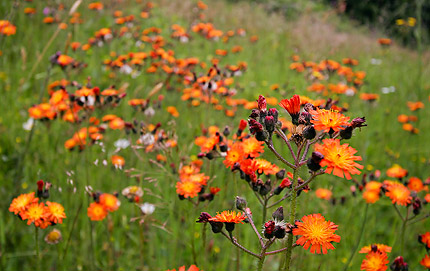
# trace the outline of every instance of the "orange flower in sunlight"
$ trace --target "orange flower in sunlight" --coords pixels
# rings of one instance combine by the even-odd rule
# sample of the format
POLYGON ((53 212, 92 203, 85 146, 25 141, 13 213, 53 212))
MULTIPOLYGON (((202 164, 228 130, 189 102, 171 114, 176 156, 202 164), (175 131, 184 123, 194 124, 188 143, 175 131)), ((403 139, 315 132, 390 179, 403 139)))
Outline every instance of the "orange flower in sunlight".
POLYGON ((224 211, 220 213, 217 212, 217 215, 209 219, 209 220, 214 222, 233 223, 242 223, 243 225, 243 221, 247 218, 246 217, 243 213, 240 212, 236 213, 236 211, 224 211))
POLYGON ((243 153, 245 157, 251 157, 255 158, 259 156, 260 156, 260 154, 264 152, 264 143, 260 141, 259 141, 254 137, 250 137, 248 138, 243 140, 242 145, 243 153))
POLYGON ((172 116, 177 118, 178 116, 179 118, 179 113, 177 109, 175 109, 177 108, 173 106, 169 106, 168 108, 167 106, 167 112, 171 114, 172 116))
POLYGON ((407 115, 403 114, 400 115, 399 114, 397 118, 398 122, 403 123, 405 123, 409 121, 409 117, 407 115))
POLYGON ((101 204, 107 211, 112 212, 117 210, 121 204, 117 197, 111 194, 105 193, 104 193, 100 195, 99 200, 99 204, 101 204))
POLYGON ((61 54, 63 55, 58 56, 57 61, 57 62, 60 66, 64 67, 68 65, 69 65, 74 62, 74 59, 72 57, 65 55, 61 54))
POLYGON ((273 164, 268 161, 264 159, 257 159, 253 160, 255 161, 258 173, 260 174, 271 175, 276 174, 280 170, 278 166, 274 164, 273 164))
POLYGON ((284 99, 278 104, 281 106, 290 114, 293 119, 293 124, 294 122, 294 121, 298 116, 298 115, 300 112, 300 106, 301 104, 299 95, 292 95, 294 96, 290 99, 284 99))
POLYGON ((92 2, 94 3, 90 3, 88 6, 89 9, 94 10, 102 10, 103 8, 103 4, 100 2, 92 2))
POLYGON ((386 175, 389 177, 394 178, 399 178, 399 179, 404 177, 407 176, 408 172, 407 170, 403 168, 399 165, 398 164, 394 164, 393 166, 386 171, 386 175))
POLYGON ((332 194, 331 190, 322 188, 320 188, 316 190, 315 193, 316 196, 321 199, 330 200, 332 195, 332 194))
POLYGON ((384 271, 388 269, 387 265, 389 262, 388 258, 386 253, 378 250, 379 251, 372 251, 366 255, 366 258, 362 261, 361 268, 360 270, 371 271, 384 271))
POLYGON ((420 262, 421 265, 428 269, 430 269, 430 255, 425 255, 425 256, 420 262))
POLYGON ((326 219, 320 214, 313 214, 301 217, 303 222, 297 221, 295 224, 297 227, 293 229, 293 236, 301 235, 301 237, 297 240, 297 244, 302 246, 306 250, 311 246, 310 252, 314 254, 314 253, 321 254, 321 250, 323 254, 327 254, 327 250, 330 249, 334 250, 335 248, 332 243, 333 242, 339 243, 341 238, 340 236, 334 233, 339 227, 332 222, 324 220, 326 219))
POLYGON ((383 46, 388 46, 392 44, 392 40, 388 38, 380 38, 379 40, 378 38, 378 43, 383 46))
POLYGON ((430 248, 430 232, 426 232, 425 234, 419 235, 419 242, 424 244, 428 248, 430 248))
POLYGON ((360 95, 360 99, 366 101, 373 101, 379 99, 379 95, 378 94, 366 93, 361 93, 360 95))
POLYGON ((336 132, 340 130, 349 125, 348 122, 350 118, 345 116, 337 111, 321 109, 318 108, 317 110, 310 111, 314 118, 310 121, 314 124, 314 128, 318 131, 331 132, 329 131, 336 132))
POLYGON ((103 205, 95 202, 92 202, 88 208, 87 210, 87 214, 91 221, 100 221, 104 219, 107 216, 108 212, 103 205))
POLYGON ((362 195, 363 199, 367 202, 365 203, 370 203, 372 204, 378 201, 380 197, 380 192, 375 190, 365 190, 362 195))
POLYGON ((387 192, 384 194, 387 196, 391 199, 393 204, 397 204, 399 205, 406 206, 411 202, 412 198, 410 195, 411 193, 409 189, 402 184, 400 183, 395 182, 391 182, 386 186, 387 192))
POLYGON ((8 36, 13 35, 16 33, 16 26, 15 26, 8 21, 6 20, 0 20, 0 34, 8 36))
MULTIPOLYGON (((186 267, 184 266, 179 267, 178 270, 179 271, 198 271, 200 270, 196 265, 192 265, 186 270, 186 267)), ((170 270, 171 269, 165 271, 176 271, 176 269, 172 269, 170 270)))
POLYGON ((186 180, 184 181, 180 181, 176 183, 176 193, 181 196, 185 198, 192 198, 196 197, 201 190, 202 186, 198 183, 190 180, 186 180))
POLYGON ((67 217, 66 216, 64 211, 64 207, 61 204, 54 202, 47 201, 46 203, 48 212, 47 219, 51 222, 57 224, 62 224, 62 219, 67 217))
POLYGON ((39 199, 34 197, 35 193, 36 192, 32 192, 27 194, 22 194, 16 198, 13 199, 11 205, 10 203, 9 211, 14 213, 15 215, 20 213, 24 211, 27 207, 29 205, 33 203, 37 203, 39 199))
POLYGON ((340 145, 340 139, 324 139, 322 145, 318 144, 315 145, 315 151, 322 153, 324 155, 324 159, 320 163, 321 167, 327 166, 325 172, 331 174, 335 175, 342 178, 345 176, 346 179, 351 179, 351 175, 360 174, 361 172, 356 168, 363 169, 363 166, 354 161, 360 161, 363 159, 359 156, 355 156, 356 150, 347 144, 340 145))
POLYGON ((43 228, 47 216, 46 207, 44 203, 43 202, 39 203, 36 202, 29 204, 26 209, 22 212, 21 211, 20 215, 23 220, 28 220, 26 224, 31 225, 33 222, 36 227, 40 227, 43 228))

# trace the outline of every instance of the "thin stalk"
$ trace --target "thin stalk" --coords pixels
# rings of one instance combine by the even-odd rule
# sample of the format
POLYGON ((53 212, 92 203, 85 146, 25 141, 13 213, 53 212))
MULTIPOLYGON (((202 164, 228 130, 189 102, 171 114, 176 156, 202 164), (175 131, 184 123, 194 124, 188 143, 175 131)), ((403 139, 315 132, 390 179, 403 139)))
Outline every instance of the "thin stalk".
POLYGON ((284 141, 288 147, 289 150, 291 154, 294 161, 296 160, 296 156, 289 141, 287 137, 281 129, 277 128, 276 127, 275 131, 284 141))
POLYGON ((265 198, 264 203, 262 207, 263 209, 263 215, 262 219, 263 217, 262 224, 264 224, 265 223, 267 214, 267 204, 268 200, 266 199, 265 198))
POLYGON ((35 238, 36 254, 36 267, 37 269, 35 270, 39 271, 40 269, 40 261, 39 244, 39 234, 38 230, 39 228, 35 226, 35 238))
POLYGON ((263 239, 260 234, 255 225, 253 221, 252 216, 248 210, 247 208, 245 211, 245 215, 246 215, 254 231, 259 239, 261 247, 265 246, 264 245, 264 243, 263 239))
POLYGON ((69 234, 64 251, 62 256, 62 260, 63 262, 66 256, 68 251, 68 247, 69 247, 72 235, 74 229, 77 221, 78 216, 82 208, 83 204, 82 200, 80 204, 80 205, 73 220, 72 227, 69 234))
POLYGON ((401 232, 401 238, 400 251, 401 251, 400 255, 404 256, 404 247, 405 235, 407 224, 408 219, 409 215, 409 206, 406 211, 407 212, 406 215, 405 219, 403 220, 401 232))
POLYGON ((295 168, 297 167, 288 161, 281 155, 276 151, 271 140, 270 141, 266 141, 266 143, 268 147, 275 155, 279 160, 288 166, 293 169, 297 169, 295 168))
POLYGON ((245 252, 255 257, 260 259, 260 255, 257 254, 247 249, 241 245, 236 241, 234 237, 230 238, 224 231, 220 232, 229 240, 233 243, 232 244, 239 248, 245 252))
MULTIPOLYGON (((289 271, 290 269, 291 259, 293 244, 293 240, 294 236, 291 232, 288 236, 287 245, 286 255, 285 259, 286 259, 284 270, 285 271, 289 271)), ((296 201, 297 193, 293 190, 290 208, 290 219, 289 223, 292 225, 296 224, 295 223, 296 207, 296 201)), ((293 172, 293 187, 297 187, 298 177, 298 171, 296 168, 293 172)))
POLYGON ((367 219, 368 210, 369 208, 369 204, 366 204, 365 211, 363 219, 359 236, 355 245, 347 262, 344 267, 344 271, 348 270, 350 264, 358 248, 362 238, 364 231, 367 219))

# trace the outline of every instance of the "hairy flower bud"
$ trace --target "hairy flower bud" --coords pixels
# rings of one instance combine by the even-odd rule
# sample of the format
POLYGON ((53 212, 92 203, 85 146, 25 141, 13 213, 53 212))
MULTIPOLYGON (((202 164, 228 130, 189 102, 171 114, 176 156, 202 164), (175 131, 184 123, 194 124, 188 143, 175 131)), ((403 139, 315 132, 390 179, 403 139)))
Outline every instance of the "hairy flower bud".
POLYGON ((235 204, 237 209, 243 211, 244 211, 244 210, 247 206, 247 201, 245 199, 238 196, 236 196, 236 199, 235 204))
POLYGON ((316 134, 316 131, 313 125, 309 126, 308 126, 304 129, 302 134, 305 139, 311 139, 315 138, 316 134))
POLYGON ((267 110, 267 106, 265 97, 261 95, 259 95, 259 97, 257 101, 258 103, 258 108, 260 111, 261 112, 266 112, 267 110))
POLYGON ((281 206, 274 212, 273 212, 272 216, 274 220, 280 221, 284 220, 284 214, 283 207, 281 206))

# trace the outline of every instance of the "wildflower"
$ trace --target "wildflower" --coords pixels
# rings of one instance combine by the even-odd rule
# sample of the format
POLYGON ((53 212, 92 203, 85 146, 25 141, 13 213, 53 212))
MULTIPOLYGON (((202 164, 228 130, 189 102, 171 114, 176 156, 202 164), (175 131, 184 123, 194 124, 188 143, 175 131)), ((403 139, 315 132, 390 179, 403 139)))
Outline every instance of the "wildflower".
POLYGON ((141 188, 137 186, 131 186, 124 188, 122 191, 122 195, 124 196, 131 201, 135 200, 137 196, 139 198, 141 198, 142 197, 144 193, 142 189, 143 188, 141 188))
POLYGON ((235 163, 240 162, 243 160, 244 156, 243 147, 241 143, 237 142, 235 143, 234 143, 229 151, 228 151, 224 161, 223 160, 224 165, 228 168, 232 168, 233 167, 235 163))
POLYGON ((250 138, 245 139, 242 141, 242 145, 243 153, 245 157, 251 157, 255 158, 259 156, 260 154, 264 152, 264 143, 260 141, 259 141, 253 137, 248 137, 250 138))
POLYGON ((311 121, 314 125, 314 127, 317 131, 332 132, 336 132, 344 128, 349 125, 348 122, 350 118, 345 116, 337 111, 321 109, 317 109, 310 112, 313 118, 311 121))
POLYGON ((373 244, 366 246, 362 247, 359 253, 368 253, 372 251, 372 248, 375 252, 377 250, 382 252, 389 253, 392 251, 392 247, 382 244, 373 244))
POLYGON ((11 205, 10 203, 9 211, 14 213, 16 215, 24 211, 27 207, 29 205, 33 203, 37 203, 39 199, 37 198, 35 198, 35 192, 33 192, 26 194, 22 194, 16 198, 13 199, 11 205))
POLYGON ((430 249, 430 232, 426 232, 425 234, 419 235, 418 239, 420 243, 425 244, 423 245, 427 245, 425 246, 430 249))
POLYGON ((330 200, 331 196, 332 196, 332 192, 328 189, 320 188, 315 191, 316 196, 321 199, 330 200))
POLYGON ((118 169, 118 168, 121 169, 125 164, 125 160, 122 156, 116 155, 112 155, 111 157, 111 161, 114 166, 118 169))
POLYGON ((410 111, 416 111, 416 110, 424 108, 424 103, 420 101, 416 102, 412 102, 408 101, 407 104, 408 108, 409 106, 410 111))
POLYGON ((362 196, 366 203, 372 203, 372 204, 378 201, 380 197, 380 195, 379 191, 371 190, 365 190, 362 196))
POLYGON ((91 203, 87 210, 87 214, 91 221, 100 221, 104 219, 107 216, 108 212, 103 205, 99 203, 94 202, 92 203, 91 203))
POLYGON ((421 265, 428 269, 430 269, 430 257, 429 255, 425 255, 425 256, 420 262, 421 265))
POLYGON ((386 188, 387 190, 388 191, 384 194, 387 196, 391 199, 393 204, 397 204, 399 205, 406 206, 410 203, 411 203, 412 198, 410 195, 411 193, 409 189, 402 184, 400 183, 394 182, 389 183, 386 188))
POLYGON ((146 202, 143 204, 139 205, 139 206, 141 210, 144 215, 148 215, 152 214, 155 210, 155 206, 152 204, 146 202))
POLYGON ((338 227, 332 222, 324 220, 326 219, 320 214, 310 214, 312 215, 305 216, 301 219, 303 222, 296 221, 295 225, 297 226, 293 230, 293 236, 300 235, 302 236, 297 240, 297 244, 303 246, 306 251, 311 246, 310 252, 313 253, 321 254, 321 250, 323 254, 327 254, 327 250, 330 249, 334 250, 335 248, 332 243, 333 242, 339 243, 341 238, 339 235, 334 234, 338 227))
POLYGON ((54 202, 47 201, 46 203, 48 212, 47 219, 51 222, 57 224, 62 224, 62 219, 67 217, 66 216, 64 211, 64 207, 61 204, 54 202))
POLYGON ((281 106, 289 113, 292 118, 293 124, 297 125, 300 111, 300 107, 301 103, 300 104, 300 99, 299 95, 295 95, 290 99, 284 99, 278 104, 281 106))
POLYGON ((389 262, 388 258, 386 253, 378 250, 376 251, 372 251, 367 254, 365 259, 362 261, 361 268, 360 270, 371 271, 384 271, 388 269, 387 265, 389 262))
POLYGON ((29 204, 26 209, 22 212, 21 211, 20 215, 23 220, 28 220, 26 224, 31 225, 33 222, 36 227, 43 227, 45 221, 47 216, 46 207, 44 203, 39 203, 36 202, 29 204))
POLYGON ((117 197, 111 194, 106 193, 102 193, 99 198, 99 202, 107 211, 111 212, 115 211, 119 208, 120 204, 120 202, 117 197))
POLYGON ((169 106, 168 108, 167 106, 167 112, 171 114, 172 116, 177 118, 178 116, 179 118, 179 113, 177 109, 175 109, 177 108, 173 106, 169 106))
POLYGON ((401 165, 395 164, 393 166, 386 171, 387 176, 393 178, 397 178, 399 179, 405 177, 408 173, 408 171, 400 166, 401 165))
POLYGON ((176 193, 184 198, 192 198, 196 197, 201 190, 202 187, 201 186, 199 183, 188 180, 184 181, 180 181, 176 183, 176 193))
POLYGON ((424 190, 424 186, 422 181, 419 178, 415 177, 411 177, 408 182, 407 187, 411 190, 416 192, 420 192, 420 191, 424 190))
POLYGON ((209 221, 216 222, 225 223, 227 232, 228 231, 233 231, 234 229, 234 224, 241 223, 243 224, 243 221, 247 218, 244 214, 240 212, 236 213, 236 211, 224 211, 220 213, 219 213, 214 217, 210 218, 209 221))
MULTIPOLYGON (((179 267, 178 270, 179 271, 198 271, 200 270, 196 265, 192 265, 186 270, 186 267, 184 266, 179 267)), ((165 270, 168 271, 176 271, 176 269, 172 269, 170 270, 165 270)), ((198 3, 202 3, 201 1, 198 3)))
POLYGON ((391 270, 394 271, 408 271, 408 265, 404 260, 402 256, 398 256, 393 262, 390 267, 391 270))
POLYGON ((46 243, 51 244, 49 245, 58 244, 62 239, 62 235, 60 231, 56 229, 54 229, 46 235, 44 239, 46 243))
POLYGON ((353 148, 346 144, 340 145, 340 139, 323 139, 323 145, 317 144, 315 146, 315 151, 320 152, 324 157, 320 163, 321 167, 327 166, 325 172, 331 174, 335 175, 342 178, 345 176, 346 179, 351 179, 351 174, 360 174, 360 171, 356 168, 363 169, 363 166, 354 161, 360 161, 363 159, 359 156, 353 156, 357 151, 353 148))
POLYGON ((379 40, 378 38, 378 43, 383 46, 388 46, 392 44, 392 40, 388 38, 380 38, 379 40))

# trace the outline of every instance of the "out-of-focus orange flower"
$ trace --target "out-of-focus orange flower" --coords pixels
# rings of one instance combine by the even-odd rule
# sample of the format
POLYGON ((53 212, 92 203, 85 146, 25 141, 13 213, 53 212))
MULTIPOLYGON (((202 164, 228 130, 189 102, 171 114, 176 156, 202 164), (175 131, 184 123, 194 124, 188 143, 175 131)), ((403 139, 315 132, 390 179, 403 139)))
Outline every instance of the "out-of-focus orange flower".
POLYGON ((8 36, 13 35, 16 33, 16 26, 9 22, 10 21, 4 20, 0 20, 0 34, 8 36))
POLYGON ((328 200, 332 199, 331 198, 332 194, 331 190, 322 188, 318 188, 315 192, 315 194, 318 198, 328 200))
MULTIPOLYGON (((196 265, 192 265, 186 270, 186 267, 184 266, 179 267, 178 270, 179 271, 198 271, 200 270, 196 265)), ((176 269, 172 269, 170 270, 165 270, 168 271, 176 271, 176 269)))
POLYGON ((408 122, 409 118, 407 115, 403 114, 399 115, 398 115, 397 119, 400 123, 404 123, 408 122))
POLYGON ((27 14, 34 14, 36 13, 36 9, 35 8, 27 7, 24 9, 24 13, 27 14))
POLYGON ((392 251, 392 247, 382 244, 370 244, 372 245, 365 246, 360 249, 359 253, 368 253, 372 251, 372 246, 377 248, 375 250, 387 253, 390 253, 392 251))
POLYGON ((416 102, 412 102, 408 101, 407 103, 408 109, 412 111, 416 111, 416 110, 424 108, 424 103, 420 101, 416 102))
POLYGON ((386 174, 388 177, 395 178, 399 178, 399 179, 404 177, 407 176, 408 172, 407 170, 403 168, 399 165, 398 164, 394 164, 391 168, 387 169, 386 174))
POLYGON ((167 112, 171 114, 172 116, 177 118, 178 116, 179 118, 179 113, 177 109, 175 109, 177 108, 173 106, 169 106, 168 108, 167 106, 167 112))
POLYGON ((99 200, 99 204, 101 204, 107 211, 111 212, 115 211, 119 208, 120 204, 120 202, 117 197, 111 194, 105 193, 104 193, 100 195, 99 200))
POLYGON ((260 141, 259 141, 254 137, 250 137, 248 138, 243 140, 242 143, 242 147, 243 153, 245 157, 251 157, 255 158, 259 156, 260 156, 260 154, 264 152, 264 143, 260 141))
POLYGON ((378 94, 366 93, 362 93, 360 94, 360 98, 361 100, 370 101, 374 101, 379 99, 379 95, 378 94))
POLYGON ((100 2, 92 2, 94 3, 90 3, 88 6, 89 9, 94 10, 102 10, 103 8, 103 4, 100 2))
POLYGON ((408 182, 408 183, 407 187, 412 191, 419 192, 425 189, 424 185, 421 179, 420 179, 416 177, 411 177, 408 182))
POLYGON ((43 19, 43 23, 48 24, 52 24, 54 22, 54 18, 52 17, 46 17, 43 19))
POLYGON ((176 193, 184 198, 192 198, 196 197, 201 190, 201 188, 202 188, 200 184, 196 182, 188 180, 184 180, 186 181, 180 181, 176 183, 176 193))
POLYGON ((425 255, 425 256, 420 262, 420 264, 424 267, 428 269, 430 269, 430 255, 425 255))
POLYGON ((420 242, 426 246, 428 248, 430 248, 430 232, 426 232, 425 234, 419 235, 419 242, 420 242))
POLYGON ((122 156, 116 155, 112 155, 111 157, 111 161, 114 166, 118 168, 122 168, 125 164, 125 160, 122 156))
POLYGON ((244 159, 244 155, 242 143, 236 142, 231 146, 230 150, 227 151, 227 154, 223 162, 226 167, 228 168, 232 168, 234 164, 243 160, 244 159))
POLYGON ((87 210, 87 214, 91 221, 100 221, 104 219, 107 216, 108 212, 102 204, 94 202, 92 202, 88 208, 87 210))
POLYGON ((411 193, 409 189, 402 184, 401 183, 393 182, 389 182, 391 183, 387 183, 386 188, 387 192, 384 194, 391 199, 393 204, 397 204, 399 205, 406 206, 411 202, 412 198, 410 195, 411 193))
POLYGON ((378 43, 383 46, 388 46, 392 44, 392 40, 388 38, 380 38, 379 40, 378 38, 378 43))

